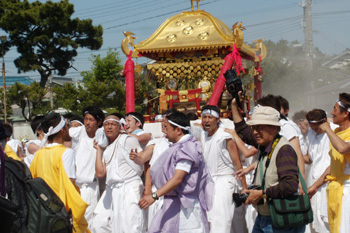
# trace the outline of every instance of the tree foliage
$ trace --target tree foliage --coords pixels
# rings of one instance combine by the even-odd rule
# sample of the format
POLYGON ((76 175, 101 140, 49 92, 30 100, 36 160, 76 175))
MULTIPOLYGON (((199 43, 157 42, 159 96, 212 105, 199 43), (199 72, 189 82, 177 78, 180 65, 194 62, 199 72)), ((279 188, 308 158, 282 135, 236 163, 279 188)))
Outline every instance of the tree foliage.
POLYGON ((15 83, 10 89, 8 93, 8 99, 12 104, 16 104, 21 108, 23 117, 28 121, 30 121, 32 117, 41 114, 47 114, 50 109, 49 103, 44 101, 45 95, 47 93, 47 89, 41 88, 39 83, 33 82, 28 86, 19 83, 15 83), (25 112, 27 108, 28 112, 25 112))
POLYGON ((119 74, 122 71, 123 67, 117 51, 113 49, 109 49, 105 58, 98 55, 93 55, 91 59, 92 65, 91 70, 82 72, 84 87, 81 86, 75 87, 71 84, 67 84, 62 87, 57 87, 53 90, 56 94, 55 101, 56 107, 63 107, 71 111, 79 113, 86 106, 96 105, 103 109, 106 108, 114 108, 120 112, 125 108, 125 89, 123 81, 120 79, 119 74))
POLYGON ((92 19, 82 20, 78 18, 71 19, 75 7, 67 1, 69 0, 64 0, 57 2, 48 1, 44 3, 38 1, 30 3, 26 0, 22 2, 18 0, 0 0, 1 5, 0 16, 0 27, 9 34, 9 39, 20 55, 14 62, 19 72, 38 71, 41 77, 40 86, 44 87, 50 75, 55 71, 60 75, 65 75, 68 69, 72 67, 73 60, 77 55, 77 49, 80 47, 85 47, 92 50, 98 50, 102 45, 102 38, 103 30, 101 25, 97 26, 92 26, 92 19))

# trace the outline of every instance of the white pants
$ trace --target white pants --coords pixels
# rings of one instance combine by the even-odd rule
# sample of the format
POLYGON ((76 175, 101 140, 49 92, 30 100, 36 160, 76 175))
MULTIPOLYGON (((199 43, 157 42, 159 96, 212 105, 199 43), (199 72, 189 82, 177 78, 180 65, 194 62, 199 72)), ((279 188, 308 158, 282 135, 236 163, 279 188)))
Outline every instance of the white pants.
POLYGON ((77 185, 80 189, 80 193, 82 198, 85 202, 89 204, 89 205, 87 208, 84 216, 88 223, 90 229, 91 225, 93 216, 93 212, 95 209, 99 199, 99 186, 98 181, 94 181, 94 182, 88 184, 86 183, 83 184, 77 183, 77 185))
POLYGON ((232 224, 235 208, 233 201, 232 195, 234 192, 238 192, 238 185, 236 179, 231 175, 226 175, 224 176, 219 176, 213 177, 215 185, 214 192, 213 202, 213 206, 211 210, 207 212, 208 220, 211 233, 232 233, 232 224))
POLYGON ((112 193, 113 201, 112 199, 113 215, 113 233, 140 233, 145 232, 145 213, 138 205, 139 200, 141 199, 141 195, 144 189, 141 179, 136 180, 132 181, 125 184, 116 184, 112 185, 112 193))
POLYGON ((91 229, 93 233, 140 233, 145 232, 145 213, 138 205, 143 189, 143 185, 141 179, 137 179, 127 183, 117 183, 110 186, 107 186, 94 212, 94 216, 91 229))
MULTIPOLYGON (((158 199, 160 200, 155 201, 152 205, 148 207, 148 227, 149 227, 154 216, 159 209, 161 209, 161 208, 163 204, 163 200, 164 200, 163 196, 158 199)), ((155 192, 157 190, 155 186, 153 184, 152 186, 152 192, 155 192)))
POLYGON ((350 186, 344 186, 343 192, 342 203, 341 222, 340 229, 340 233, 349 233, 350 231, 350 209, 350 186))
POLYGON ((326 190, 327 184, 324 184, 324 185, 320 187, 313 197, 311 199, 311 203, 313 212, 313 216, 314 220, 312 224, 312 228, 316 231, 314 232, 323 233, 327 233, 329 232, 329 228, 328 223, 329 222, 325 221, 325 217, 321 215, 322 208, 322 204, 325 202, 321 199, 326 199, 326 190))
POLYGON ((106 187, 106 188, 101 197, 94 211, 94 215, 92 221, 90 229, 92 233, 108 233, 112 232, 113 217, 112 202, 112 193, 110 189, 106 187))

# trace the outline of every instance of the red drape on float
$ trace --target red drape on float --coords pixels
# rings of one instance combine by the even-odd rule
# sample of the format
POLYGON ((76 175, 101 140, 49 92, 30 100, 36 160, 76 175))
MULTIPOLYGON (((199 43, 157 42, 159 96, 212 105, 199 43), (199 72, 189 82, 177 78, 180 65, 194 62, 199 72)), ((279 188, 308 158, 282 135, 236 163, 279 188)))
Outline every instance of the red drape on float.
POLYGON ((131 50, 128 56, 127 55, 128 58, 126 62, 125 63, 124 70, 126 85, 126 113, 133 112, 135 112, 135 92, 134 73, 134 68, 135 66, 133 61, 131 58, 132 51, 131 50))
POLYGON ((235 61, 236 65, 236 71, 238 76, 241 70, 244 74, 245 72, 242 66, 241 59, 241 57, 234 43, 233 45, 232 52, 225 57, 225 61, 222 67, 221 68, 219 76, 215 82, 214 90, 213 91, 212 95, 208 104, 217 106, 226 82, 224 75, 225 74, 227 70, 231 69, 235 61))
POLYGON ((254 77, 254 83, 255 87, 254 92, 254 99, 255 101, 261 98, 262 98, 262 82, 258 80, 259 75, 262 75, 262 70, 260 66, 261 58, 260 54, 258 57, 259 57, 260 62, 257 62, 255 67, 256 71, 260 74, 255 76, 254 77))

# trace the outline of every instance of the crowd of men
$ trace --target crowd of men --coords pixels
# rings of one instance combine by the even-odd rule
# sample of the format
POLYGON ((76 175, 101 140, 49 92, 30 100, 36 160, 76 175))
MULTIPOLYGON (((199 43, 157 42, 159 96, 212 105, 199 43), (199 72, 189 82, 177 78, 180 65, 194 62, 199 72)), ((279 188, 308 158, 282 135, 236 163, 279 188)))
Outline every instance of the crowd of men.
POLYGON ((30 124, 37 138, 22 144, 11 138, 11 125, 0 123, 0 134, 1 150, 10 158, 21 161, 27 165, 33 177, 42 177, 72 213, 74 230, 78 232, 113 232, 117 233, 166 232, 200 233, 205 232, 217 233, 272 232, 350 232, 350 216, 347 211, 350 207, 350 94, 341 93, 333 108, 331 120, 323 109, 296 112, 292 120, 288 117, 289 107, 288 101, 280 96, 267 95, 257 101, 257 105, 247 116, 243 116, 234 98, 231 103, 232 119, 234 128, 225 126, 220 119, 220 110, 217 106, 207 105, 202 108, 200 120, 171 108, 155 118, 156 122, 161 122, 163 137, 153 138, 152 133, 143 130, 145 121, 142 115, 136 112, 129 112, 124 116, 116 112, 106 116, 99 107, 92 106, 85 108, 80 116, 69 114, 64 117, 57 113, 36 117, 30 124), (306 180, 313 210, 314 220, 312 224, 281 229, 275 228, 272 223, 268 200, 288 197, 302 192, 299 174, 306 180), (244 206, 233 202, 233 194, 248 193, 244 206))

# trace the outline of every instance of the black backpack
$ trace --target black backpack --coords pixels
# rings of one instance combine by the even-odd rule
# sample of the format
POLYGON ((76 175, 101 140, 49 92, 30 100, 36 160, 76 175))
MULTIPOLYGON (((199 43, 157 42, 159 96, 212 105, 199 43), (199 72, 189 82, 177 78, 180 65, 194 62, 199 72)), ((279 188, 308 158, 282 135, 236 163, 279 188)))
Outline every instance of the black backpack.
POLYGON ((24 232, 37 233, 71 233, 73 228, 71 209, 68 213, 63 203, 60 199, 44 180, 40 177, 33 179, 27 166, 23 163, 19 161, 16 161, 10 158, 6 158, 5 167, 7 172, 9 172, 16 177, 17 181, 22 184, 25 193, 28 210, 27 223, 24 232))

